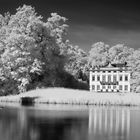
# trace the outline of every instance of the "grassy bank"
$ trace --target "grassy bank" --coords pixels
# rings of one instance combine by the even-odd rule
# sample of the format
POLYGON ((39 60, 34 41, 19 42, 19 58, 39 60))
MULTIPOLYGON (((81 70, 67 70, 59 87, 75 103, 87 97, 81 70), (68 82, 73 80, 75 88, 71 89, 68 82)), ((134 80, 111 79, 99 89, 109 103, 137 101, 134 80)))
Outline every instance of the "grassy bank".
POLYGON ((68 89, 60 88, 49 88, 47 89, 39 89, 35 90, 20 94, 21 95, 6 96, 0 97, 0 102, 20 102, 22 97, 28 97, 35 98, 35 100, 34 100, 36 104, 40 103, 45 104, 73 104, 92 105, 119 105, 136 106, 140 106, 140 94, 130 93, 96 93, 87 91, 77 90, 68 89))

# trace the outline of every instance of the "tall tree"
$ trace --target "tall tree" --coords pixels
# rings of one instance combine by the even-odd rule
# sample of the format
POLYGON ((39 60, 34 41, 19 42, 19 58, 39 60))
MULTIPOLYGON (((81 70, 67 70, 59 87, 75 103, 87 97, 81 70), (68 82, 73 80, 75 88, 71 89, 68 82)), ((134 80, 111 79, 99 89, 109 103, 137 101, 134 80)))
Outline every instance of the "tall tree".
POLYGON ((87 60, 87 55, 85 51, 79 48, 79 46, 74 46, 68 42, 67 49, 68 62, 65 66, 66 71, 73 75, 76 79, 83 79, 83 77, 81 77, 85 74, 86 70, 87 60))
MULTIPOLYGON (((65 52, 66 45, 65 44, 64 36, 66 32, 67 25, 65 24, 66 18, 60 16, 55 13, 51 14, 51 18, 48 18, 46 22, 43 21, 41 16, 38 16, 33 7, 24 5, 23 7, 19 7, 15 15, 10 15, 9 13, 4 16, 0 15, 0 60, 1 64, 0 69, 0 78, 2 84, 7 83, 10 81, 17 85, 17 92, 22 92, 26 91, 27 87, 30 83, 34 81, 37 76, 42 75, 49 74, 47 75, 51 77, 50 81, 53 85, 56 78, 56 74, 58 70, 62 70, 64 68, 65 52)), ((8 93, 7 88, 1 90, 8 93)), ((14 91, 14 90, 9 91, 9 92, 14 91)))

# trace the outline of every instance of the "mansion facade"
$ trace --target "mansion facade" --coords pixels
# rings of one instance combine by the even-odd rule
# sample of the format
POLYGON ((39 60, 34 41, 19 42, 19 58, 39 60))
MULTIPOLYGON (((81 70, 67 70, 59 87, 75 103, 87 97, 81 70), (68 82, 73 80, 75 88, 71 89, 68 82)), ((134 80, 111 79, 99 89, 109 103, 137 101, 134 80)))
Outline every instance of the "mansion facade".
POLYGON ((105 66, 99 67, 95 67, 90 69, 90 82, 89 80, 90 91, 101 92, 130 92, 130 71, 128 70, 127 63, 115 64, 109 63, 105 66))

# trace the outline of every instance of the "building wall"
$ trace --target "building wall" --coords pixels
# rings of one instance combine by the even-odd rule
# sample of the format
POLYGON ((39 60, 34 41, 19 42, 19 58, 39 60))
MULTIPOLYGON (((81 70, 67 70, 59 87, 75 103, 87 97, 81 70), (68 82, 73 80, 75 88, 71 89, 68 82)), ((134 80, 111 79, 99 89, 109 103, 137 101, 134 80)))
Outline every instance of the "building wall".
POLYGON ((102 70, 98 71, 92 71, 91 69, 90 74, 90 91, 101 91, 101 90, 106 92, 106 91, 110 92, 114 91, 115 92, 119 91, 120 92, 130 92, 130 72, 128 71, 118 71, 114 69, 115 70, 111 69, 113 70, 108 70, 110 71, 107 70, 103 72, 102 70), (105 84, 107 85, 103 85, 100 83, 104 80, 102 79, 104 74, 105 78, 106 77, 105 81, 107 82, 111 81, 112 83, 115 75, 116 79, 116 83, 117 81, 118 83, 116 86, 112 84, 111 85, 105 84), (128 77, 127 82, 125 79, 126 74, 128 77), (100 77, 100 80, 98 81, 97 77, 100 77), (122 75, 122 81, 120 78, 122 75), (93 77, 95 77, 95 80, 93 80, 93 77), (122 89, 120 89, 121 87, 122 85, 122 89), (127 89, 125 89, 126 87, 127 85, 127 89), (101 87, 100 88, 100 89, 97 88, 101 87), (109 77, 110 75, 110 79, 109 77))

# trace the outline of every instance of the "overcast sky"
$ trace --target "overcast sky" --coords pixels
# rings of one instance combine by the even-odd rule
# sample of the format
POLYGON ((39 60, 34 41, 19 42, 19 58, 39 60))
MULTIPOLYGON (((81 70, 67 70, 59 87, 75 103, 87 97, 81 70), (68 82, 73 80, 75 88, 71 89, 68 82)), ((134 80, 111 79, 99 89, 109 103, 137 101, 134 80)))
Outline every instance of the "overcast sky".
POLYGON ((129 1, 127 0, 71 0, 0 0, 0 13, 4 14, 3 13, 8 11, 11 13, 15 13, 15 9, 24 4, 30 5, 34 6, 37 12, 44 17, 47 18, 51 12, 56 12, 61 15, 67 18, 68 18, 69 30, 68 38, 69 38, 71 42, 75 45, 78 45, 86 51, 89 51, 92 44, 98 42, 98 41, 102 41, 108 44, 113 45, 120 43, 126 44, 127 45, 131 47, 138 48, 140 47, 140 4, 134 0, 129 1))

